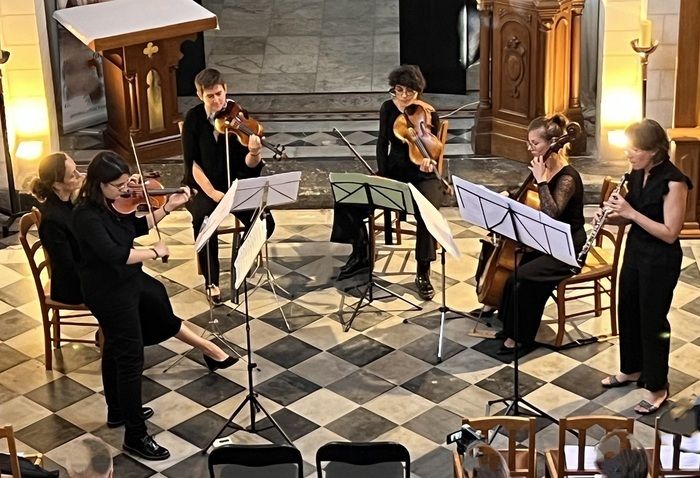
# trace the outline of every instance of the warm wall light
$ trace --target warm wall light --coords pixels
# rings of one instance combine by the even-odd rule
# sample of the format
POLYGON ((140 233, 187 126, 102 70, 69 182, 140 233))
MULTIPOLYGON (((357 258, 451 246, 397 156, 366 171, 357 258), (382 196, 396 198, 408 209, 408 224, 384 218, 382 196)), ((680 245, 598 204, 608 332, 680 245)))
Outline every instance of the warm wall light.
POLYGON ((31 140, 33 141, 21 141, 18 146, 15 154, 15 158, 27 161, 32 161, 36 160, 40 158, 43 152, 43 142, 41 141, 31 140))
POLYGON ((608 139, 608 143, 612 146, 622 149, 626 148, 628 144, 628 139, 626 135, 625 136, 625 131, 620 129, 621 130, 612 130, 608 131, 607 135, 608 139))
POLYGON ((626 125, 640 120, 641 116, 641 112, 640 95, 637 88, 612 87, 603 94, 603 98, 601 102, 601 111, 603 123, 607 125, 626 125))
POLYGON ((12 120, 13 131, 16 136, 41 136, 48 135, 49 131, 49 123, 46 102, 45 98, 12 98, 9 107, 9 116, 12 120))

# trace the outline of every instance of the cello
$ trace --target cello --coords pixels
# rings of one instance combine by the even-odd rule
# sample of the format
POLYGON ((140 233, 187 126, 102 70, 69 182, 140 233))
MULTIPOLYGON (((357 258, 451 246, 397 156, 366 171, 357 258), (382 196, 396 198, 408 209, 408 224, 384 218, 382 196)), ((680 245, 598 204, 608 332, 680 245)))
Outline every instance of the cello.
MULTIPOLYGON (((475 277, 477 284, 476 288, 479 302, 486 306, 496 307, 500 306, 505 284, 512 273, 519 258, 516 254, 518 245, 516 241, 501 237, 492 236, 490 240, 482 240, 482 248, 475 277)), ((531 171, 527 178, 515 193, 511 195, 512 199, 539 210, 539 198, 534 181, 533 173, 531 171)), ((581 132, 581 128, 578 123, 570 122, 565 125, 565 132, 562 136, 553 138, 543 158, 545 162, 553 153, 557 153, 568 143, 574 140, 581 132)))

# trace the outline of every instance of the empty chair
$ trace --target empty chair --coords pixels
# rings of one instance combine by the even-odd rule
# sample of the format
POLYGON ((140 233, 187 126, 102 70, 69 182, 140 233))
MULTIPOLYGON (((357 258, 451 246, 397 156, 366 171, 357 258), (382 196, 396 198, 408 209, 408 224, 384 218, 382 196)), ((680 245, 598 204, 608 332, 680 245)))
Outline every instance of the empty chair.
POLYGON ((303 478, 303 462, 301 454, 297 448, 286 445, 265 444, 253 445, 234 444, 215 448, 210 453, 208 463, 210 478, 265 478, 269 477, 282 478, 303 478))
POLYGON ((317 451, 316 458, 317 473, 319 478, 350 478, 354 477, 369 478, 408 478, 410 474, 410 454, 404 445, 392 442, 357 443, 345 442, 331 442, 324 445, 317 451))
POLYGON ((700 476, 700 454, 682 451, 684 438, 680 433, 667 433, 670 444, 665 444, 662 439, 660 425, 662 418, 657 416, 655 423, 655 438, 654 447, 652 453, 651 478, 670 477, 696 477, 700 476))

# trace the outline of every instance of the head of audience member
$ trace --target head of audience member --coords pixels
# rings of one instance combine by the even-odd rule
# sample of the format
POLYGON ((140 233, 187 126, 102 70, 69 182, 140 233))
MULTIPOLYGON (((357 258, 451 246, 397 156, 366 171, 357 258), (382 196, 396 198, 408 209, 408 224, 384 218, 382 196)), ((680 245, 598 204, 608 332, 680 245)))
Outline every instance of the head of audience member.
MULTIPOLYGON (((553 140, 566 134, 566 126, 569 121, 562 113, 555 113, 548 116, 541 116, 536 118, 531 121, 528 127, 528 140, 527 144, 528 150, 535 157, 541 157, 545 155, 553 140)), ((566 157, 567 148, 562 148, 558 154, 563 157, 566 157)))
POLYGON ((78 442, 78 446, 73 451, 69 458, 67 465, 68 476, 71 478, 113 478, 113 463, 111 454, 105 443, 100 439, 93 437, 86 437, 78 442))
POLYGON ((670 142, 664 128, 657 121, 646 118, 641 121, 632 124, 626 128, 625 132, 628 142, 625 152, 632 168, 636 170, 641 169, 648 169, 664 161, 669 159, 670 142))
POLYGON ((639 441, 630 434, 623 430, 615 430, 605 435, 596 446, 596 465, 603 476, 607 478, 647 478, 648 464, 646 451, 639 441))
POLYGON ((104 151, 97 154, 90 163, 88 167, 85 179, 79 193, 79 202, 84 203, 89 203, 99 206, 106 206, 108 201, 113 201, 122 194, 126 190, 129 179, 129 167, 125 160, 119 155, 110 151, 104 151))
POLYGON ((73 159, 65 153, 61 152, 56 152, 43 157, 39 162, 38 171, 38 176, 33 179, 30 187, 33 195, 41 202, 45 201, 51 194, 55 194, 63 200, 69 199, 80 187, 83 179, 83 175, 77 171, 76 165, 73 159))
POLYGON ((223 109, 226 103, 227 86, 220 72, 217 69, 207 68, 197 74, 194 81, 196 89, 197 95, 204 104, 207 116, 209 116, 223 109))
POLYGON ((510 476, 507 464, 501 454, 496 450, 487 444, 482 442, 473 442, 467 449, 463 458, 463 469, 465 477, 472 478, 509 478, 510 476))

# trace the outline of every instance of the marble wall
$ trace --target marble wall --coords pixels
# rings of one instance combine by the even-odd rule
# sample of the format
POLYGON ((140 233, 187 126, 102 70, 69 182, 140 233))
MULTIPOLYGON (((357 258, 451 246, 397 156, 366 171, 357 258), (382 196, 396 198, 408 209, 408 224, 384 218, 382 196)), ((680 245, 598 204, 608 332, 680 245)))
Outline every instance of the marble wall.
POLYGON ((675 84, 675 65, 677 56, 680 0, 648 0, 648 17, 652 24, 652 38, 659 42, 658 48, 650 57, 648 70, 647 111, 647 116, 656 120, 663 126, 669 129, 672 125, 673 113, 673 104, 675 84))
POLYGON ((205 45, 207 64, 223 72, 233 92, 238 93, 290 93, 383 91, 387 89, 386 74, 399 63, 399 33, 398 0, 204 0, 203 5, 219 16, 220 30, 205 33, 205 45))

